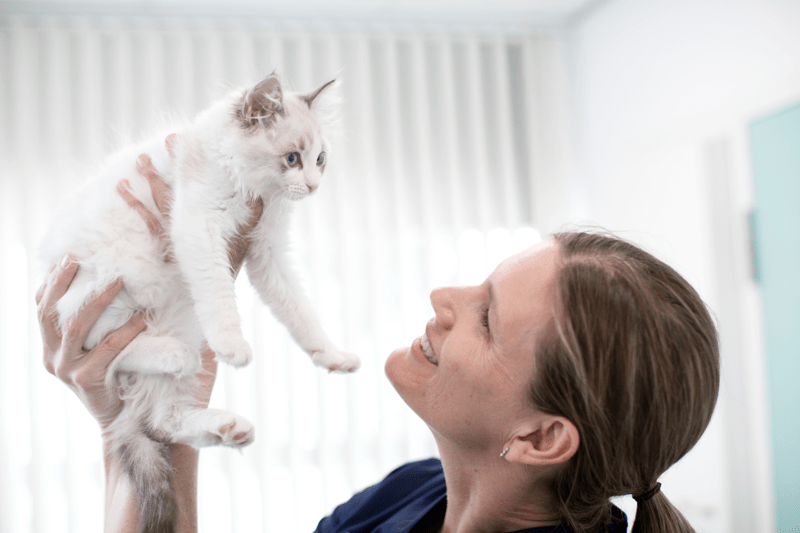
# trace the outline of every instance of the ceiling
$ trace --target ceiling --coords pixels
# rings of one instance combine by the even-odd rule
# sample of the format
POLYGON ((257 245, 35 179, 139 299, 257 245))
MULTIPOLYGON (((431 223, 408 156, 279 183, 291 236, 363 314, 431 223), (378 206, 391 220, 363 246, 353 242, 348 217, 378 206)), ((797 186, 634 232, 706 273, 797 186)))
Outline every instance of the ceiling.
POLYGON ((161 16, 256 17, 263 18, 326 21, 335 26, 350 25, 367 26, 445 26, 492 27, 506 30, 548 27, 560 27, 581 16, 604 0, 291 0, 177 0, 155 1, 117 0, 19 0, 1 2, 3 14, 161 16))

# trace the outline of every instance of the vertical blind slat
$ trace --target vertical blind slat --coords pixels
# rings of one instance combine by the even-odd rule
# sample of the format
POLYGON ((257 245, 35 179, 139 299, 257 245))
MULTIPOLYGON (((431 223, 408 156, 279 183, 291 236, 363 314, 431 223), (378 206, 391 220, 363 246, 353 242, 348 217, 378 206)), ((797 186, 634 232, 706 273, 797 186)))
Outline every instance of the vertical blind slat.
MULTIPOLYGON (((389 253, 391 260, 390 267, 397 287, 406 287, 408 280, 407 260, 401 251, 405 242, 405 232, 409 226, 409 214, 405 207, 405 190, 402 183, 405 177, 406 162, 401 130, 401 114, 398 83, 400 75, 397 54, 400 38, 394 37, 381 38, 382 59, 385 63, 386 88, 383 103, 387 107, 386 126, 386 147, 391 165, 389 171, 390 187, 388 196, 393 204, 393 220, 388 233, 391 237, 389 253)), ((401 424, 390 425, 384 429, 390 436, 389 463, 397 463, 397 458, 407 453, 408 445, 408 432, 400 430, 407 425, 408 417, 407 412, 395 410, 392 418, 402 420, 401 424)), ((409 308, 409 291, 402 290, 399 295, 401 308, 409 308)), ((408 330, 407 317, 403 316, 396 324, 397 332, 408 330)), ((397 402, 391 402, 392 410, 396 408, 397 402)))
MULTIPOLYGON (((367 316, 366 331, 371 332, 369 342, 362 345, 372 351, 359 354, 366 359, 364 370, 369 379, 357 381, 361 394, 372 399, 371 406, 378 412, 386 412, 386 398, 377 384, 383 379, 382 365, 373 362, 384 347, 380 340, 387 336, 387 325, 389 317, 386 312, 385 301, 389 286, 389 278, 384 267, 385 252, 388 246, 381 208, 381 184, 379 180, 378 159, 386 157, 385 151, 379 149, 374 113, 375 75, 371 67, 371 38, 367 35, 359 33, 353 37, 354 57, 352 61, 352 82, 355 87, 355 140, 349 141, 345 135, 342 141, 351 147, 353 169, 357 169, 360 178, 356 187, 363 193, 362 214, 364 222, 362 229, 368 251, 367 279, 362 281, 367 287, 365 302, 368 309, 373 310, 367 316)), ((370 472, 375 471, 388 462, 386 456, 392 441, 386 429, 389 421, 380 415, 373 418, 376 422, 369 424, 363 415, 353 419, 357 426, 356 434, 360 437, 351 451, 351 459, 361 459, 355 463, 354 486, 365 486, 369 481, 370 472)))
POLYGON ((0 31, 0 165, 4 165, 0 169, 5 171, 4 167, 7 163, 10 157, 11 123, 11 92, 9 83, 12 78, 10 74, 9 68, 11 56, 11 50, 9 46, 9 32, 7 31, 0 31))
POLYGON ((523 40, 522 48, 523 82, 527 90, 523 91, 524 96, 525 122, 527 127, 528 147, 528 158, 529 197, 527 200, 530 206, 532 223, 535 227, 540 215, 537 184, 542 180, 543 174, 540 170, 540 156, 542 156, 539 141, 542 137, 540 111, 537 102, 541 101, 538 85, 540 81, 540 72, 538 67, 536 42, 534 37, 528 37, 523 40))
MULTIPOLYGON (((11 156, 10 141, 11 133, 10 112, 10 90, 9 83, 11 79, 9 70, 11 51, 9 44, 9 31, 0 31, 0 172, 4 175, 9 175, 10 171, 8 162, 11 156)), ((8 481, 12 478, 9 464, 12 459, 11 453, 7 450, 5 433, 0 438, 0 501, 6 502, 11 506, 14 502, 14 489, 8 481)), ((9 226, 5 218, 11 218, 13 211, 9 204, 16 194, 12 194, 12 189, 8 179, 0 179, 0 220, 2 224, 0 228, 0 246, 6 245, 9 237, 5 228, 9 226)), ((10 392, 10 387, 5 387, 6 381, 9 377, 4 378, 0 374, 0 401, 0 423, 6 423, 5 411, 12 402, 6 400, 10 392)), ((4 531, 12 531, 12 511, 0 513, 0 528, 4 531)), ((0 281, 0 302, 10 301, 6 284, 0 281)), ((4 262, 0 260, 0 280, 7 279, 7 275, 4 262)), ((4 312, 0 306, 0 335, 7 334, 3 325, 4 312)))
POLYGON ((470 148, 474 163, 473 171, 476 183, 472 196, 478 212, 478 227, 485 232, 490 230, 492 225, 491 204, 483 200, 492 197, 490 181, 488 177, 488 165, 486 149, 486 120, 484 107, 483 82, 480 51, 481 43, 478 38, 472 37, 467 39, 466 46, 466 66, 467 78, 466 82, 467 104, 470 114, 468 118, 470 125, 469 130, 470 148))
MULTIPOLYGON (((103 123, 108 110, 104 109, 102 89, 104 84, 101 72, 102 66, 102 43, 98 29, 92 28, 85 28, 78 32, 77 47, 79 86, 78 84, 78 105, 82 112, 79 123, 82 130, 81 140, 84 146, 82 152, 88 160, 96 160, 101 158, 106 150, 104 139, 104 130, 103 123)), ((153 60, 161 56, 157 51, 152 54, 153 60)), ((153 108, 162 107, 160 102, 154 102, 153 108)))
MULTIPOLYGON (((32 173, 26 172, 26 162, 36 157, 41 147, 41 134, 39 126, 42 118, 40 76, 38 59, 41 52, 41 44, 36 30, 17 26, 12 29, 12 38, 11 77, 15 104, 12 108, 12 117, 15 145, 12 152, 16 159, 13 170, 19 173, 15 186, 24 206, 32 197, 31 191, 25 189, 23 184, 32 173)), ((37 533, 44 531, 45 527, 41 504, 33 495, 44 493, 46 488, 42 464, 31 459, 42 449, 42 438, 35 416, 41 413, 41 407, 37 401, 36 388, 31 377, 38 369, 32 359, 24 360, 15 370, 19 379, 27 381, 27 387, 20 391, 21 396, 13 402, 16 416, 28 412, 34 416, 26 417, 26 424, 17 426, 20 420, 4 421, 3 426, 18 429, 15 439, 20 444, 27 444, 27 452, 17 463, 17 468, 27 462, 28 468, 22 470, 21 484, 28 488, 28 494, 23 494, 24 504, 10 511, 20 513, 16 520, 23 520, 25 510, 30 512, 31 530, 37 533)), ((13 239, 3 251, 7 259, 15 256, 11 248, 16 249, 25 230, 27 210, 22 210, 21 227, 10 227, 14 234, 9 236, 13 239)), ((13 348, 24 351, 24 338, 19 342, 19 335, 25 329, 18 329, 14 334, 16 342, 13 348)), ((21 280, 16 279, 19 265, 14 265, 13 269, 5 274, 18 286, 21 280)), ((27 307, 26 302, 19 302, 15 304, 21 312, 27 307)))
POLYGON ((510 75, 508 69, 508 40, 497 38, 492 44, 497 90, 496 98, 497 104, 497 138, 498 150, 497 163, 499 168, 502 204, 503 208, 502 226, 512 228, 520 227, 521 221, 519 198, 516 183, 517 171, 515 167, 515 155, 513 151, 513 129, 511 115, 512 111, 511 102, 510 75))
POLYGON ((456 84, 454 68, 453 41, 446 36, 441 36, 437 41, 442 69, 442 87, 444 135, 444 146, 448 187, 448 194, 452 200, 451 231, 456 232, 462 231, 466 226, 463 203, 464 193, 460 178, 464 169, 462 165, 465 149, 458 141, 458 130, 456 104, 456 91, 464 90, 456 84))

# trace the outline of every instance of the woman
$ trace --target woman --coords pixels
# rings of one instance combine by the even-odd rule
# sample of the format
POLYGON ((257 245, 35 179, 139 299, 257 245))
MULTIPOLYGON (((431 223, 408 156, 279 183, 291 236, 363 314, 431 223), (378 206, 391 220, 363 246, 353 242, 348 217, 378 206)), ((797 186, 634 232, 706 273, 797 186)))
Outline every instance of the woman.
MULTIPOLYGON (((693 447, 706 428, 715 405, 719 383, 719 360, 715 327, 700 297, 673 269, 625 241, 597 234, 563 233, 506 260, 480 286, 437 289, 430 294, 435 314, 421 338, 389 355, 385 374, 403 399, 430 426, 442 458, 402 466, 381 482, 358 494, 319 523, 319 532, 350 531, 535 532, 626 532, 625 515, 609 503, 609 497, 632 494, 639 503, 633 531, 650 532, 694 531, 659 490, 658 477, 693 447)), ((81 350, 87 331, 121 286, 118 282, 85 308, 61 338, 55 327, 54 307, 78 269, 68 261, 57 267, 37 295, 47 369, 71 386, 104 429, 120 410, 118 399, 106 395, 102 383, 110 361, 145 326, 137 316, 89 353, 81 350)), ((197 450, 173 444, 173 464, 182 531, 196 531, 197 450)), ((135 532, 135 500, 117 465, 107 464, 106 530, 135 532)), ((198 400, 207 404, 215 369, 210 353, 205 354, 209 379, 198 400)), ((233 268, 239 270, 248 228, 231 252, 233 268)), ((145 163, 142 173, 160 188, 155 171, 145 163)), ((142 206, 127 194, 128 201, 152 221, 142 206)), ((157 191, 157 206, 165 204, 157 191)))

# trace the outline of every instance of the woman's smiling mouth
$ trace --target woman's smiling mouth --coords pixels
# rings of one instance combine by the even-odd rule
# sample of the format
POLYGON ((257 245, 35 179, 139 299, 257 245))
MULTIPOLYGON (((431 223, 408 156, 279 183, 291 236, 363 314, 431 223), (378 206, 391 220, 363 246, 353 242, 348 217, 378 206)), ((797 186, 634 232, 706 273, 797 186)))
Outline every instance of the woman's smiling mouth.
POLYGON ((427 333, 424 333, 421 338, 421 346, 423 353, 429 361, 435 365, 438 365, 438 358, 434 352, 430 345, 427 337, 427 333))

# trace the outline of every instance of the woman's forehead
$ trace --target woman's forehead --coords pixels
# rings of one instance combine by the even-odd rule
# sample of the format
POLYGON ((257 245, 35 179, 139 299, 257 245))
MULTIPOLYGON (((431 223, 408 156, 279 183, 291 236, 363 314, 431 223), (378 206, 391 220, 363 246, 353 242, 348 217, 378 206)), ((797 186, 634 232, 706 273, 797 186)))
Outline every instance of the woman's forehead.
POLYGON ((557 244, 554 239, 548 239, 540 242, 520 252, 509 257, 500 263, 490 277, 493 283, 508 279, 514 281, 522 282, 539 279, 555 272, 555 264, 558 253, 557 244))
POLYGON ((548 317, 552 310, 551 299, 551 288, 557 266, 558 249, 554 241, 548 239, 503 261, 491 276, 489 281, 492 287, 493 298, 500 319, 506 325, 515 327, 519 324, 528 324, 536 330, 535 317, 548 317))

